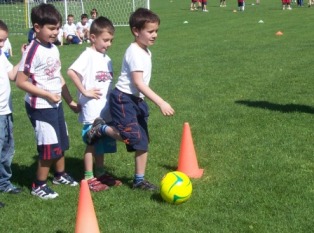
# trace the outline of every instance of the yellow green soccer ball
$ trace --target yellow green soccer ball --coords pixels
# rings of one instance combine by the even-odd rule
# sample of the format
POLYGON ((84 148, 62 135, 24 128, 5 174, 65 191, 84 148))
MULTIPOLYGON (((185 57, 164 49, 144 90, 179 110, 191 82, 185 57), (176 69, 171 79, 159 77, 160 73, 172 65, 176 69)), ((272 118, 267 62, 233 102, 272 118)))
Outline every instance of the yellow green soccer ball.
POLYGON ((190 179, 187 175, 183 173, 178 171, 173 171, 175 172, 170 172, 168 173, 162 178, 160 186, 160 190, 161 196, 166 202, 178 205, 179 204, 186 202, 190 197, 192 193, 192 184, 190 179))

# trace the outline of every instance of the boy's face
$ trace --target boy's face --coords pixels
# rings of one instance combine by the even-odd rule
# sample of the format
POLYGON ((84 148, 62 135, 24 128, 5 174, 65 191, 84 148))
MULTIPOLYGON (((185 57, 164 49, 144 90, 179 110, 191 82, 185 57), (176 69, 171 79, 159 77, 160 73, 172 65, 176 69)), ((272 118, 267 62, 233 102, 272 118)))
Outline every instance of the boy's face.
POLYGON ((60 24, 54 25, 50 24, 46 24, 42 26, 35 24, 34 27, 36 34, 36 39, 37 39, 42 43, 46 44, 50 43, 54 43, 56 40, 59 32, 60 24))
POLYGON ((92 44, 92 47, 97 51, 101 53, 105 54, 112 44, 114 36, 111 34, 106 30, 104 30, 101 34, 97 36, 93 34, 90 35, 90 39, 92 44))
POLYGON ((4 44, 7 39, 8 35, 8 32, 5 31, 0 29, 0 49, 3 48, 4 44))
POLYGON ((74 17, 68 17, 67 20, 69 25, 72 25, 70 24, 74 23, 74 17))
POLYGON ((157 37, 158 30, 159 26, 160 25, 156 22, 157 23, 146 23, 144 28, 140 30, 139 30, 135 28, 132 29, 133 33, 135 36, 136 37, 135 40, 139 45, 140 47, 145 48, 154 44, 157 37))
POLYGON ((91 17, 92 19, 96 19, 97 15, 97 13, 96 12, 92 12, 91 17))
POLYGON ((88 19, 89 18, 82 18, 81 21, 82 25, 85 25, 87 23, 88 19))

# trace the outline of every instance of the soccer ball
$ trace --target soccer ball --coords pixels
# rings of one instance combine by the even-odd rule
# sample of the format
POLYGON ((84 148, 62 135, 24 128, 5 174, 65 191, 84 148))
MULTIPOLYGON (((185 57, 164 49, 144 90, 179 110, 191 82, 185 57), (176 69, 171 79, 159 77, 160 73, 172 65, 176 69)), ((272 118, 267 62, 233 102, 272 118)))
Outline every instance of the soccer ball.
POLYGON ((175 172, 170 172, 168 173, 162 178, 160 186, 160 190, 161 196, 166 202, 178 205, 179 204, 186 202, 190 197, 192 193, 192 184, 190 179, 187 175, 183 173, 178 171, 173 171, 175 172))

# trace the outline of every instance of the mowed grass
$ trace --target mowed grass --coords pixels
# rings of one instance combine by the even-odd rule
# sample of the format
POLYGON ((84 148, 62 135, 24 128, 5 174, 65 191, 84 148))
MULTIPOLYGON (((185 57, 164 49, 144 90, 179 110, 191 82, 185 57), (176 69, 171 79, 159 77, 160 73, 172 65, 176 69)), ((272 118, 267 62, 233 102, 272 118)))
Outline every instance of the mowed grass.
MULTIPOLYGON (((156 106, 149 102, 151 113, 149 125, 151 140, 146 178, 157 185, 165 173, 176 169, 184 122, 189 122, 199 165, 205 171, 201 179, 192 179, 194 193, 188 202, 177 207, 163 202, 158 194, 131 190, 128 184, 134 174, 133 154, 126 153, 123 144, 118 144, 118 153, 106 157, 107 170, 123 180, 126 185, 99 193, 92 193, 93 201, 101 232, 152 232, 311 232, 314 228, 314 202, 313 115, 314 111, 313 86, 313 8, 298 8, 293 4, 293 11, 282 11, 280 1, 263 0, 259 6, 251 5, 252 1, 247 1, 246 11, 233 13, 237 3, 229 1, 226 8, 219 8, 219 2, 209 2, 209 12, 189 12, 189 0, 151 1, 151 8, 162 18, 157 43, 150 48, 153 54, 153 73, 151 87, 175 108, 177 114, 170 118, 163 117, 156 106), (282 31, 284 36, 275 36, 276 31, 282 31)), ((43 201, 30 195, 30 185, 36 173, 36 152, 33 130, 24 111, 23 93, 12 84, 12 91, 14 108, 16 151, 13 163, 13 182, 24 188, 24 192, 16 196, 1 194, 0 201, 6 202, 6 207, 1 209, 0 232, 74 232, 79 191, 79 187, 51 186, 61 195, 53 201, 43 201)), ((83 155, 84 147, 80 135, 81 127, 77 120, 77 116, 64 106, 72 146, 66 153, 66 169, 78 180, 83 179, 83 155)), ((129 28, 120 26, 116 31, 114 43, 108 54, 114 62, 115 80, 118 76, 124 51, 132 40, 129 28)), ((60 46, 62 70, 71 92, 75 97, 75 88, 66 75, 67 69, 86 46, 60 46)), ((19 47, 28 37, 11 35, 10 39, 14 47, 14 57, 10 60, 15 63, 19 60, 19 47)))

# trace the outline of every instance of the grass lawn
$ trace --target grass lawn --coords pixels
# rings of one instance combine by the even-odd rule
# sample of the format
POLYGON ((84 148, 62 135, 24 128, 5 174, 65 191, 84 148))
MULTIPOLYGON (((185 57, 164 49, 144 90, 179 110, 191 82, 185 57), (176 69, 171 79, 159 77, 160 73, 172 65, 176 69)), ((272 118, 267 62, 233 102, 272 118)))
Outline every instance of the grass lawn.
MULTIPOLYGON (((314 228, 314 178, 313 135, 314 111, 312 54, 314 50, 313 9, 306 6, 298 8, 294 3, 292 11, 283 11, 279 0, 262 0, 260 5, 253 5, 254 0, 247 0, 245 12, 233 12, 237 7, 236 1, 227 1, 227 8, 219 8, 219 0, 207 2, 209 13, 189 10, 190 0, 151 0, 151 9, 160 15, 161 21, 157 42, 151 49, 153 56, 153 72, 151 87, 174 107, 176 114, 170 118, 163 117, 156 106, 149 102, 151 113, 149 124, 151 140, 146 178, 157 185, 165 173, 176 169, 184 121, 189 122, 199 165, 205 171, 201 179, 192 179, 193 193, 190 201, 178 206, 170 205, 162 201, 159 194, 133 190, 127 185, 133 175, 133 155, 126 152, 123 144, 118 144, 118 153, 106 156, 106 169, 121 179, 126 185, 99 193, 92 193, 95 210, 101 232, 119 233, 124 232, 144 233, 169 232, 177 233, 186 232, 228 232, 232 233, 243 232, 311 232, 314 228), (282 36, 275 36, 276 31, 284 32, 282 36)), ((30 186, 36 171, 36 150, 33 130, 24 110, 23 93, 12 84, 16 150, 13 162, 13 183, 24 188, 24 193, 14 196, 0 193, 0 201, 5 202, 7 206, 0 210, 0 232, 36 232, 55 233, 74 232, 79 191, 79 187, 52 186, 60 195, 56 200, 44 201, 30 195, 30 186)), ((65 105, 65 113, 72 147, 66 153, 66 170, 78 180, 83 178, 83 157, 84 145, 80 138, 81 127, 75 114, 65 105)), ((115 80, 119 73, 124 52, 132 40, 129 28, 118 26, 113 45, 108 53, 114 62, 115 80)), ((87 45, 60 47, 62 70, 71 92, 75 96, 75 87, 66 75, 66 70, 87 45)), ((14 47, 13 63, 19 62, 19 45, 27 40, 27 36, 11 35, 10 40, 14 47)))

